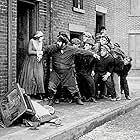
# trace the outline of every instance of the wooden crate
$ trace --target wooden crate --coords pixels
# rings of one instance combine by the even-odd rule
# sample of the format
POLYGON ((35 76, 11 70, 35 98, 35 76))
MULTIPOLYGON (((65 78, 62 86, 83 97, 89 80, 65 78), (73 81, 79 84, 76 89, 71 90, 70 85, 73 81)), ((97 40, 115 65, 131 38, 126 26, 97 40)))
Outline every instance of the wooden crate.
POLYGON ((16 85, 12 90, 1 97, 0 104, 0 110, 2 118, 2 120, 4 124, 6 127, 9 126, 22 115, 25 113, 31 114, 34 115, 35 113, 35 111, 29 98, 29 97, 23 94, 21 89, 19 85, 20 84, 16 84, 16 85))

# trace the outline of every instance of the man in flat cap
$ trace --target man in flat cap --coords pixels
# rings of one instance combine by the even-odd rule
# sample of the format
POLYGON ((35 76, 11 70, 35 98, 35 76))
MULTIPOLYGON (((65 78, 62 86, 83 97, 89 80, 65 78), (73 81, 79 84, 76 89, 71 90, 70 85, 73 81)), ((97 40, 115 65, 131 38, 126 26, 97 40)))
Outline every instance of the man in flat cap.
POLYGON ((114 66, 114 60, 112 56, 110 55, 109 50, 107 45, 102 45, 101 48, 100 55, 100 59, 95 65, 95 80, 96 94, 97 98, 103 98, 105 93, 104 89, 105 90, 106 89, 105 86, 107 87, 108 94, 111 95, 111 100, 116 100, 116 94, 114 86, 112 79, 112 74, 114 66), (97 88, 99 88, 98 84, 100 84, 100 94, 98 94, 99 89, 97 88))
MULTIPOLYGON (((78 54, 77 56, 76 54, 75 61, 77 77, 77 80, 81 95, 82 95, 84 101, 87 101, 96 102, 95 97, 95 85, 94 80, 91 74, 92 74, 92 70, 94 70, 94 68, 95 62, 97 58, 96 58, 92 56, 84 56, 80 54, 78 54)), ((92 51, 92 49, 94 46, 94 40, 91 38, 89 38, 85 41, 83 49, 90 51, 92 51)))

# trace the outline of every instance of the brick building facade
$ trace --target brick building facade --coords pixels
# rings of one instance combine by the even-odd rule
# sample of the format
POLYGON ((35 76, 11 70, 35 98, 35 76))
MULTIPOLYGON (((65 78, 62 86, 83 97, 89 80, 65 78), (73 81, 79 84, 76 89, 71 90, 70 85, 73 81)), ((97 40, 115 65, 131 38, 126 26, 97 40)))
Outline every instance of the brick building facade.
POLYGON ((36 30, 42 30, 45 35, 45 40, 46 44, 50 44, 55 41, 59 31, 66 31, 70 38, 76 37, 80 37, 83 31, 87 31, 92 32, 93 36, 98 32, 100 25, 105 25, 112 42, 119 42, 125 52, 134 58, 133 65, 135 70, 137 73, 140 67, 139 60, 139 52, 140 50, 138 46, 139 42, 140 34, 140 18, 138 14, 138 9, 134 3, 134 0, 71 0, 0 0, 0 63, 0 94, 3 94, 12 88, 17 81, 17 75, 19 72, 25 56, 28 42, 31 37, 36 30), (133 10, 135 8, 137 12, 133 10))

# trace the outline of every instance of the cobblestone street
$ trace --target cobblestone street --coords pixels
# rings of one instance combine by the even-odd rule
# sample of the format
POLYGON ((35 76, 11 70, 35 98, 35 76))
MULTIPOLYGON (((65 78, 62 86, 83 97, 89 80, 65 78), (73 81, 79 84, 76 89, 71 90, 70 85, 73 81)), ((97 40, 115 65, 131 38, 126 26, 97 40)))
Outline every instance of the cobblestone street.
POLYGON ((113 120, 108 122, 103 125, 99 127, 98 127, 89 133, 78 139, 81 140, 140 140, 140 110, 140 106, 139 106, 133 110, 132 111, 120 116, 113 120))

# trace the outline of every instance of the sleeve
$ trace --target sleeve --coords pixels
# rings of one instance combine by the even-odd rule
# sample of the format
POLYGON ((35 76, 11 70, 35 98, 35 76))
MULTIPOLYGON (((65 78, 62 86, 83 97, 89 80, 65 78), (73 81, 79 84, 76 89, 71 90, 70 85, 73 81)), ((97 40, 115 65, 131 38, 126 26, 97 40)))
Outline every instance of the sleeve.
POLYGON ((95 59, 97 58, 91 57, 93 58, 89 58, 91 59, 91 63, 90 64, 93 72, 94 70, 95 72, 95 65, 97 60, 95 59))
POLYGON ((33 49, 33 41, 32 38, 29 42, 28 47, 28 53, 29 55, 32 54, 36 55, 37 54, 36 50, 33 49))
POLYGON ((47 46, 44 50, 46 50, 44 51, 51 55, 56 52, 60 50, 61 48, 62 47, 56 44, 54 44, 52 45, 47 46))
POLYGON ((114 60, 111 56, 108 61, 109 61, 108 64, 108 70, 107 71, 111 73, 113 72, 114 66, 114 60))
POLYGON ((118 74, 122 72, 124 67, 124 64, 122 60, 118 58, 115 62, 114 60, 115 63, 114 68, 114 72, 118 73, 118 74))
POLYGON ((130 70, 132 66, 130 62, 129 64, 128 64, 124 66, 125 68, 125 73, 128 73, 130 70))
POLYGON ((124 58, 126 57, 125 53, 119 48, 114 48, 116 49, 112 50, 120 55, 124 58))
POLYGON ((74 48, 74 52, 76 56, 77 54, 86 55, 93 56, 93 53, 90 51, 85 50, 78 48, 74 48))

